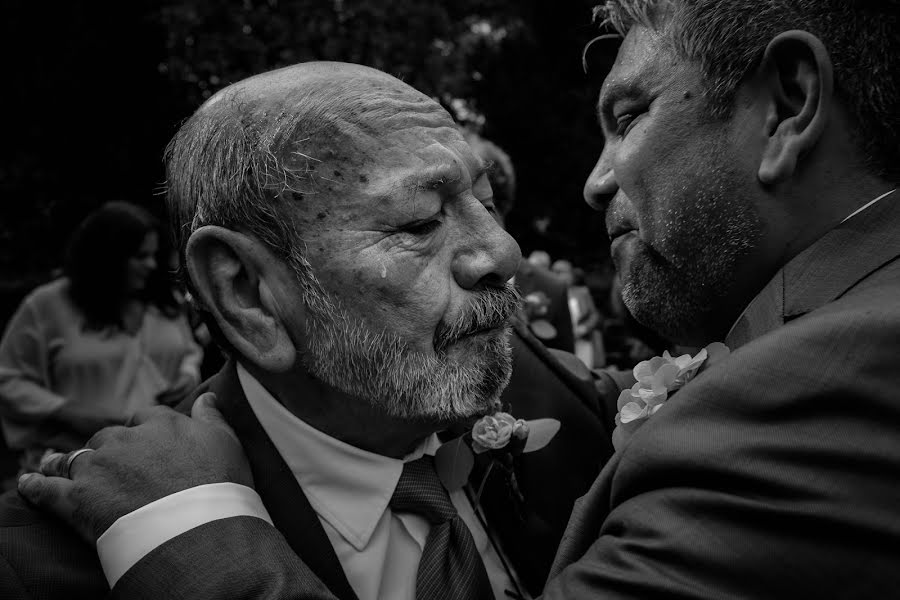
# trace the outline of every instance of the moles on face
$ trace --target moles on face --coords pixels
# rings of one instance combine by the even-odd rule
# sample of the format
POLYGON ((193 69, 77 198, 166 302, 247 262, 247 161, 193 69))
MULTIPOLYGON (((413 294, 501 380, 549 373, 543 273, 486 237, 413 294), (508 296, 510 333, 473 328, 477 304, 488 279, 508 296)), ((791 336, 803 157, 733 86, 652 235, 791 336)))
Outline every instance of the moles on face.
POLYGON ((606 206, 612 256, 622 280, 624 302, 639 321, 678 342, 701 343, 727 333, 728 321, 737 317, 729 303, 730 293, 759 238, 761 225, 753 195, 758 184, 751 152, 745 152, 750 129, 742 127, 739 113, 727 120, 710 117, 703 93, 704 85, 697 66, 679 58, 658 33, 638 25, 629 32, 601 92, 598 109, 607 145, 585 186, 585 200, 597 209, 606 206))
POLYGON ((398 103, 397 110, 368 122, 366 135, 355 125, 328 141, 307 140, 320 148, 321 159, 308 166, 315 186, 299 203, 307 259, 324 292, 338 308, 337 314, 308 314, 306 326, 308 341, 306 363, 311 372, 335 387, 370 400, 397 416, 452 420, 486 410, 505 385, 509 375, 508 318, 516 307, 515 296, 506 286, 521 258, 517 244, 495 221, 486 167, 459 134, 448 115, 437 105, 410 88, 410 98, 398 103))

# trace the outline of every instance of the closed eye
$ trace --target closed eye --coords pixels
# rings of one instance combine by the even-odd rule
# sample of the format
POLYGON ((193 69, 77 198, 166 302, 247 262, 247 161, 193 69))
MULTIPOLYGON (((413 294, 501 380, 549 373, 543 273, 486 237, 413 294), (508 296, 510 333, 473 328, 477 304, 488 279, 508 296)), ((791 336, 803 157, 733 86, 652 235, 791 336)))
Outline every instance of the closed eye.
POLYGON ((623 138, 630 130, 636 119, 636 115, 631 113, 627 113, 616 118, 616 135, 623 138))
POLYGON ((440 220, 435 219, 427 221, 411 223, 401 227, 400 231, 406 233, 417 236, 423 236, 433 232, 439 228, 442 224, 440 220))

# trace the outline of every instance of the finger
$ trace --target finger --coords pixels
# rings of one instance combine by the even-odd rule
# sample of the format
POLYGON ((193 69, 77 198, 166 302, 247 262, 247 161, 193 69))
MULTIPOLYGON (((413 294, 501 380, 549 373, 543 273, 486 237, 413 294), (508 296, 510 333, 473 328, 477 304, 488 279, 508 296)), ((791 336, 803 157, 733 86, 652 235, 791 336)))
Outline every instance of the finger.
POLYGON ((127 427, 121 425, 117 425, 104 428, 95 433, 86 443, 85 447, 94 449, 98 449, 103 446, 108 444, 113 441, 120 440, 126 435, 128 431, 127 427))
POLYGON ((22 497, 39 508, 56 516, 77 529, 82 536, 90 541, 90 536, 81 524, 74 520, 75 504, 70 500, 71 494, 75 484, 68 479, 57 477, 48 477, 35 473, 28 473, 20 477, 18 481, 18 491, 22 497))
POLYGON ((195 401, 192 407, 191 416, 194 419, 216 425, 226 430, 234 439, 238 439, 236 435, 226 420, 224 416, 215 405, 216 395, 210 391, 199 396, 195 401))
POLYGON ((70 479, 74 479, 75 475, 75 469, 83 468, 86 462, 91 458, 85 455, 93 454, 93 450, 89 448, 83 448, 78 450, 67 453, 53 453, 48 455, 41 461, 40 470, 43 475, 51 477, 61 477, 70 479))
POLYGON ((56 452, 44 456, 41 461, 39 469, 41 474, 48 477, 65 477, 65 473, 66 463, 68 459, 68 453, 60 453, 56 452))
POLYGON ((137 410, 131 418, 128 423, 131 426, 136 426, 141 425, 151 420, 162 418, 172 418, 178 414, 171 408, 164 406, 154 406, 137 410))
POLYGON ((74 511, 74 506, 69 500, 69 495, 75 484, 71 480, 59 477, 48 477, 35 473, 29 473, 21 476, 18 481, 18 491, 25 499, 42 509, 47 510, 69 522, 74 511))

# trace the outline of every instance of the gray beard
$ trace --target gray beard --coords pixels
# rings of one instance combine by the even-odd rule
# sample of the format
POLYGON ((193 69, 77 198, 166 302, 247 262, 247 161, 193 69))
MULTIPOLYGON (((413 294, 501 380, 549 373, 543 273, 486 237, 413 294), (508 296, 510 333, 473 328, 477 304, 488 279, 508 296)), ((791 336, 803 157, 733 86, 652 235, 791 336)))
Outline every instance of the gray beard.
POLYGON ((395 334, 376 327, 341 307, 320 288, 321 297, 307 304, 306 344, 301 356, 302 364, 313 377, 340 391, 368 402, 386 415, 399 418, 445 423, 457 422, 489 411, 507 385, 512 371, 511 328, 505 324, 518 305, 517 293, 514 301, 507 291, 497 293, 494 301, 476 302, 465 318, 439 328, 435 335, 435 353, 426 354, 412 347, 395 334), (469 331, 489 324, 501 328, 476 337, 467 336, 469 331), (448 346, 465 343, 465 352, 457 352, 459 360, 449 355, 448 346))

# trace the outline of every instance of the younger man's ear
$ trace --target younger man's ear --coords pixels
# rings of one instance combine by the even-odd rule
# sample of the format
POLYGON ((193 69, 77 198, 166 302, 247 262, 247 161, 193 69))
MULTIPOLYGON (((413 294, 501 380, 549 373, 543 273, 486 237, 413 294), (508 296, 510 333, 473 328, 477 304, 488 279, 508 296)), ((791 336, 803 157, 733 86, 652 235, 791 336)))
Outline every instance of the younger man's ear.
POLYGON ((802 156, 812 150, 820 140, 827 126, 833 93, 833 66, 825 45, 815 36, 805 31, 794 30, 781 33, 773 38, 766 49, 759 69, 771 97, 766 117, 767 141, 758 172, 758 178, 764 185, 772 185, 788 179, 793 175, 802 156))
POLYGON ((265 245, 250 236, 217 226, 204 226, 195 231, 189 238, 185 255, 186 266, 200 304, 213 316, 221 332, 241 357, 267 372, 281 372, 293 367, 298 353, 288 330, 288 315, 283 313, 277 299, 277 292, 281 287, 280 272, 283 262, 273 255, 265 245))

